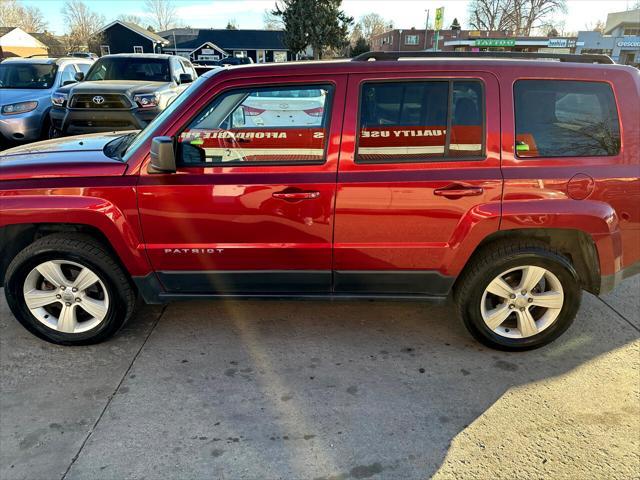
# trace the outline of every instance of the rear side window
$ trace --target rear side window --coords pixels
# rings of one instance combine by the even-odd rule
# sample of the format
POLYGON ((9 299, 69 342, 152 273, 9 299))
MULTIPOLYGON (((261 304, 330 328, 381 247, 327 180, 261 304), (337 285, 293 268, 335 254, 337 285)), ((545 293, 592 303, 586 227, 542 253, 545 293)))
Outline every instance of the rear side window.
POLYGON ((191 122, 179 137, 181 164, 186 165, 227 165, 324 163, 326 141, 332 86, 280 86, 271 88, 236 90, 220 95, 198 115, 191 122))
POLYGON ((424 81, 369 83, 363 85, 360 101, 360 123, 356 161, 360 163, 374 163, 434 161, 455 158, 481 158, 483 151, 483 88, 479 81, 439 81, 424 81))
POLYGON ((606 156, 619 154, 620 146, 620 133, 617 108, 611 87, 607 83, 546 80, 523 80, 516 82, 514 90, 515 102, 516 140, 515 148, 518 157, 534 158, 539 157, 606 156))

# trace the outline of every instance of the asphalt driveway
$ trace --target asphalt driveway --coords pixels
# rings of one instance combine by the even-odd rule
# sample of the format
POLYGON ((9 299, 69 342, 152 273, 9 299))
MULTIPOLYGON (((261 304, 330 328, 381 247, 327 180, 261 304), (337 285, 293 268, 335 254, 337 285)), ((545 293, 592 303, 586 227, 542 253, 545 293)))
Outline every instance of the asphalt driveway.
POLYGON ((15 322, 3 298, 0 302, 0 479, 158 479, 181 478, 315 479, 536 478, 637 478, 640 470, 640 278, 636 277, 602 300, 586 294, 576 322, 563 338, 542 350, 517 354, 502 353, 483 348, 469 337, 449 307, 393 302, 227 301, 170 304, 166 307, 144 307, 137 316, 115 340, 93 347, 56 347, 32 337, 15 322))

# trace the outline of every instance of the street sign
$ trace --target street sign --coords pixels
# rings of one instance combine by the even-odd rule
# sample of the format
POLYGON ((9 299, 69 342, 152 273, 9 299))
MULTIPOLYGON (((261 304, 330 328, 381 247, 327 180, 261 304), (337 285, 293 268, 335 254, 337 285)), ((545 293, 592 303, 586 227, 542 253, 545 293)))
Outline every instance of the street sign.
POLYGON ((444 13, 444 7, 441 7, 436 9, 435 22, 435 30, 442 30, 444 13))

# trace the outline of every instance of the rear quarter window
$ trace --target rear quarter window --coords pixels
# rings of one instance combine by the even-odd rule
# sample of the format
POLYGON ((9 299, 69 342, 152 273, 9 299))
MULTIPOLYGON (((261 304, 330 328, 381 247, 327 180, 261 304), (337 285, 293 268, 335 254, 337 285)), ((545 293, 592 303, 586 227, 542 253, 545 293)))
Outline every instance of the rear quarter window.
POLYGON ((516 139, 515 147, 517 156, 527 158, 550 157, 597 156, 609 156, 618 154, 620 149, 620 132, 617 108, 612 90, 609 84, 598 82, 589 82, 554 80, 521 80, 516 82, 514 89, 515 107, 516 139))

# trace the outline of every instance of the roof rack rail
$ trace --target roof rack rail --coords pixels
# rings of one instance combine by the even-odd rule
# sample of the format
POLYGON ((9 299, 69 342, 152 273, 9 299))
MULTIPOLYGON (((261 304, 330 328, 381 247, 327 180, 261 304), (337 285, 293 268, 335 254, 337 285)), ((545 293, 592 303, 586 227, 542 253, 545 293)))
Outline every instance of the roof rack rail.
POLYGON ((615 63, 609 56, 602 54, 564 54, 525 52, 471 52, 461 51, 441 52, 419 51, 406 52, 394 51, 387 52, 366 52, 353 58, 352 61, 365 61, 374 60, 378 61, 391 60, 398 60, 402 58, 481 58, 504 59, 527 59, 531 60, 540 59, 549 59, 558 60, 561 62, 614 64, 615 63))

